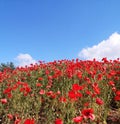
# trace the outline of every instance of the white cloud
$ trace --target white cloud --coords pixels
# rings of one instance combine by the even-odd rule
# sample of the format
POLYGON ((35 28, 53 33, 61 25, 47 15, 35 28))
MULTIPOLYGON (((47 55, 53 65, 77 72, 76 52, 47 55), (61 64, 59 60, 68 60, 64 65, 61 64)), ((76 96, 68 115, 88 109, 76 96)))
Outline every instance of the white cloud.
POLYGON ((27 65, 34 64, 36 63, 36 59, 35 61, 31 56, 32 55, 26 54, 22 54, 22 53, 18 55, 15 59, 17 62, 18 67, 19 66, 23 66, 27 65))
POLYGON ((119 34, 115 32, 116 33, 114 33, 106 40, 101 41, 100 43, 91 47, 85 48, 80 51, 78 55, 80 59, 89 59, 87 60, 91 59, 90 60, 94 58, 98 59, 96 60, 101 60, 102 58, 107 57, 107 59, 113 59, 111 60, 115 59, 120 58, 120 34, 119 34))

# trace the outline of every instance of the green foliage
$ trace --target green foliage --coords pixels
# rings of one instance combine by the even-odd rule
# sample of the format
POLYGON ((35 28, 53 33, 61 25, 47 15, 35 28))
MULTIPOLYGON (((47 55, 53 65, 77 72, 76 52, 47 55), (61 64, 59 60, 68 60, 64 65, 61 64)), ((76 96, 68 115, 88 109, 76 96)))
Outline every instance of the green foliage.
POLYGON ((0 66, 0 71, 2 71, 7 68, 11 69, 12 70, 16 69, 15 68, 15 66, 13 62, 9 62, 5 63, 1 63, 0 66))
POLYGON ((60 119, 66 124, 73 124, 77 116, 83 118, 82 123, 96 124, 105 123, 110 112, 111 108, 118 109, 120 108, 120 84, 119 86, 120 78, 120 61, 111 62, 85 61, 74 61, 62 60, 48 63, 42 63, 38 64, 24 67, 16 68, 12 71, 8 70, 9 71, 4 71, 0 73, 0 101, 1 99, 0 106, 0 117, 2 118, 2 122, 12 124, 14 123, 15 119, 8 117, 9 113, 15 118, 20 119, 20 124, 23 124, 27 118, 34 119, 36 123, 34 124, 54 124, 56 119, 60 119), (91 112, 89 116, 89 114, 85 116, 85 111, 91 112))

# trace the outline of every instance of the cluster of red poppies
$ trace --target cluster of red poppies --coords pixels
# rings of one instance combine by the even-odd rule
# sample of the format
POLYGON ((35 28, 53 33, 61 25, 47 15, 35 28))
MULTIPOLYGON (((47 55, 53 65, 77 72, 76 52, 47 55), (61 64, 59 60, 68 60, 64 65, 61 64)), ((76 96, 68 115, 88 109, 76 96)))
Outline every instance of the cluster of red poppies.
POLYGON ((0 72, 0 114, 1 122, 7 123, 22 124, 26 124, 49 123, 59 124, 76 123, 103 123, 101 122, 107 118, 106 114, 108 114, 111 107, 120 108, 120 63, 119 59, 115 60, 109 60, 109 61, 105 58, 103 58, 102 61, 90 60, 83 61, 78 59, 74 60, 61 60, 47 63, 41 62, 35 64, 35 65, 31 64, 30 66, 22 67, 18 67, 14 70, 6 69, 2 72, 0 72))

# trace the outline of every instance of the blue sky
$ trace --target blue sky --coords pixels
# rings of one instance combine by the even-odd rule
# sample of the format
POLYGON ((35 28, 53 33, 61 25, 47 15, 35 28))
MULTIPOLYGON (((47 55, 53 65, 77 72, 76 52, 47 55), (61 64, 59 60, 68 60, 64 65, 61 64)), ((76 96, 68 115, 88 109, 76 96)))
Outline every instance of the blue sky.
MULTIPOLYGON (((105 55, 106 51, 103 52, 101 56, 106 56, 111 53, 110 51, 114 52, 115 48, 120 44, 119 34, 120 30, 120 0, 61 0, 0 0, 0 58, 0 62, 8 62, 12 61, 16 64, 18 60, 19 62, 28 61, 34 62, 40 60, 46 61, 51 61, 61 59, 71 59, 75 58, 86 59, 90 59, 93 54, 99 49, 100 43, 104 41, 103 46, 100 47, 102 49, 105 45, 109 49, 105 55), (106 45, 107 43, 112 45, 114 40, 114 39, 110 37, 114 37, 117 42, 113 49, 109 47, 111 46, 106 45), (88 55, 88 51, 90 55, 88 55)), ((100 51, 98 51, 99 55, 100 57, 100 51)), ((94 56, 97 57, 97 55, 94 56)))

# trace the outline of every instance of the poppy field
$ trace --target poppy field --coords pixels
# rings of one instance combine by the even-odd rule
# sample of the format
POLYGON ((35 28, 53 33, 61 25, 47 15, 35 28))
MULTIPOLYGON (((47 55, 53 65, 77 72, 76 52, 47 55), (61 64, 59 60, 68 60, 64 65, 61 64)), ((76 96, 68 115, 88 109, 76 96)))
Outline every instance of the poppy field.
MULTIPOLYGON (((108 124, 114 124, 113 122, 109 123, 109 118, 112 110, 118 111, 118 117, 120 117, 120 59, 112 60, 108 60, 104 58, 100 61, 94 60, 78 60, 80 59, 72 60, 59 60, 51 62, 46 63, 41 61, 33 65, 22 67, 17 67, 16 69, 12 70, 8 68, 4 69, 4 71, 0 73, 0 124, 105 124, 110 123, 108 124)), ((114 122, 116 121, 118 122, 115 124, 119 124, 120 122, 117 117, 112 118, 114 122)))

